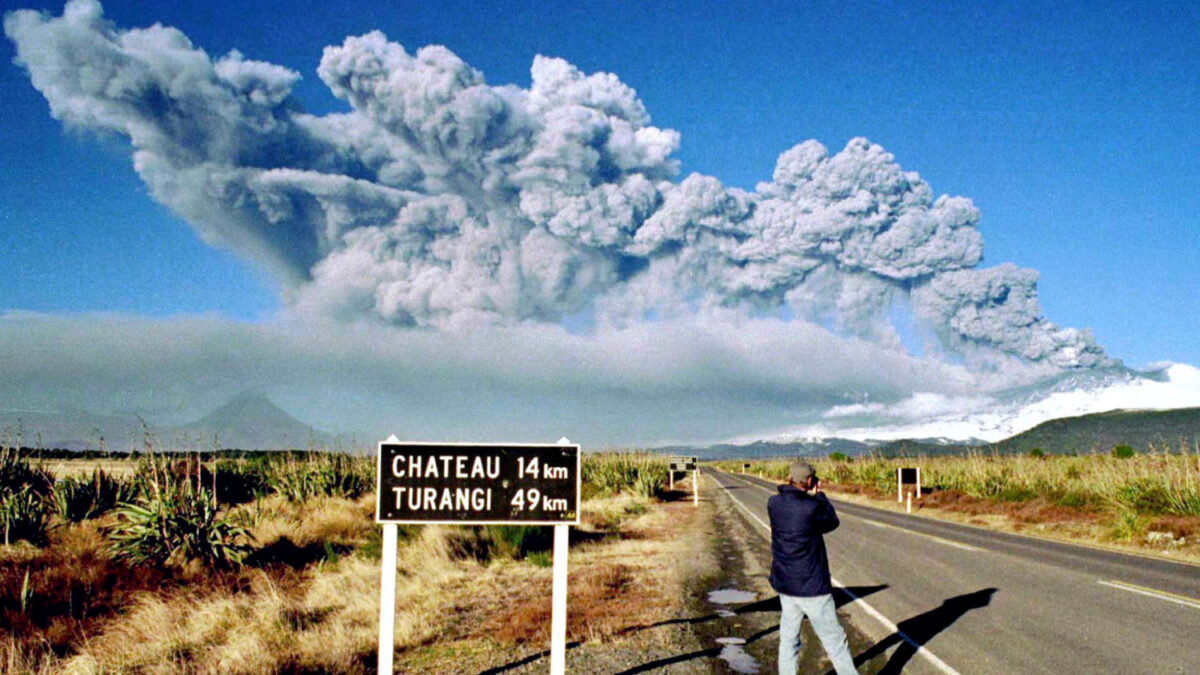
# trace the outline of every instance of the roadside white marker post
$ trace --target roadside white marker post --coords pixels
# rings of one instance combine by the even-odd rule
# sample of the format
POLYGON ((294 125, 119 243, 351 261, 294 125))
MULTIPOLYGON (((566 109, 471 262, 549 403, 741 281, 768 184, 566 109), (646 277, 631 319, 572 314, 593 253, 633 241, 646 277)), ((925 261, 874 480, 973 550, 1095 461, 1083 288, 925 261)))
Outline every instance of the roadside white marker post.
POLYGON ((698 488, 698 469, 693 469, 693 496, 694 506, 699 507, 698 488))
POLYGON ((911 515, 912 503, 912 493, 911 491, 906 494, 906 512, 911 515))
MULTIPOLYGON (((565 662, 567 611, 568 558, 569 546, 569 526, 564 524, 554 525, 553 558, 551 647, 551 675, 565 675, 565 662)), ((558 441, 558 445, 570 445, 570 441, 564 436, 558 441)))
POLYGON ((669 489, 672 490, 674 489, 674 471, 672 468, 669 472, 669 489))
MULTIPOLYGON (((398 525, 394 523, 383 523, 382 528, 381 578, 380 612, 379 617, 380 634, 378 650, 378 662, 377 673, 393 673, 394 645, 394 631, 398 525)), ((397 442, 400 440, 394 435, 390 435, 386 442, 397 442)))

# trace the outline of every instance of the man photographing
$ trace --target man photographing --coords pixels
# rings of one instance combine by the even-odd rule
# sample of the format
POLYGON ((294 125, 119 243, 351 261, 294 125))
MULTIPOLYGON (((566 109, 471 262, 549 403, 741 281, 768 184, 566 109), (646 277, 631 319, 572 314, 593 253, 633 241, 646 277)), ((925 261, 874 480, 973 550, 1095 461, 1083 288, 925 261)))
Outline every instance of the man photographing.
POLYGON ((779 594, 781 605, 780 637, 778 667, 779 675, 795 675, 801 648, 801 621, 806 615, 839 675, 857 674, 844 631, 837 618, 827 555, 823 535, 837 528, 839 521, 833 507, 820 489, 820 483, 812 464, 797 462, 790 466, 788 482, 778 487, 778 494, 767 500, 772 536, 772 562, 770 584, 779 594))

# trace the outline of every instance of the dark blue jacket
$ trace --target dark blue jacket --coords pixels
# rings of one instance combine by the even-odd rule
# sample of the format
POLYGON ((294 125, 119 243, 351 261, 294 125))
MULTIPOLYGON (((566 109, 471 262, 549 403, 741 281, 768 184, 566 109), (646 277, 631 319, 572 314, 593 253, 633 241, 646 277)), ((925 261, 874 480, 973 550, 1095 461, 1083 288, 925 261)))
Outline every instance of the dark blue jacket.
POLYGON ((826 550, 822 535, 838 528, 839 521, 832 506, 823 493, 812 495, 786 484, 778 487, 779 494, 771 497, 767 503, 772 535, 772 563, 770 583, 777 592, 791 596, 810 597, 832 593, 831 578, 826 550))

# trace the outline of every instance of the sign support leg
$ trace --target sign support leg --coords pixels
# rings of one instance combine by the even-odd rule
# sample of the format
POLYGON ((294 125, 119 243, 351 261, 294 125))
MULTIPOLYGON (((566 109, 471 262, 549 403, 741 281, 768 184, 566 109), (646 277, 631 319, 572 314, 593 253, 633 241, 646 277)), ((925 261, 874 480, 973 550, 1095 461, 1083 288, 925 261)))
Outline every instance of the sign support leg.
POLYGON ((569 525, 554 525, 553 557, 552 614, 551 639, 551 675, 565 675, 565 658, 567 615, 567 598, 569 525))
POLYGON ((378 674, 393 673, 395 605, 398 525, 394 523, 384 523, 382 529, 381 578, 380 611, 379 620, 380 632, 378 658, 378 674))
POLYGON ((698 469, 693 471, 693 496, 694 506, 699 506, 698 491, 698 469))

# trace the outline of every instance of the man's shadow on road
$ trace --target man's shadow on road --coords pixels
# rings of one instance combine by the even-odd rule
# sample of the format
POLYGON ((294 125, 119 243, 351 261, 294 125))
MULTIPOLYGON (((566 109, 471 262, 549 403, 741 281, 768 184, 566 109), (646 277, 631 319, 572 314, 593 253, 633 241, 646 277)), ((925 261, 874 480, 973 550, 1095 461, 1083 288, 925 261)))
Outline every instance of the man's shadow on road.
POLYGON ((953 624, 969 611, 987 606, 997 589, 988 588, 945 600, 940 606, 922 614, 909 618, 897 624, 898 630, 855 657, 854 661, 858 667, 879 657, 899 642, 899 646, 882 668, 876 671, 877 675, 892 675, 900 672, 916 653, 919 647, 924 645, 935 636, 953 624))

